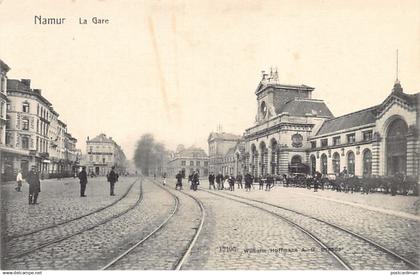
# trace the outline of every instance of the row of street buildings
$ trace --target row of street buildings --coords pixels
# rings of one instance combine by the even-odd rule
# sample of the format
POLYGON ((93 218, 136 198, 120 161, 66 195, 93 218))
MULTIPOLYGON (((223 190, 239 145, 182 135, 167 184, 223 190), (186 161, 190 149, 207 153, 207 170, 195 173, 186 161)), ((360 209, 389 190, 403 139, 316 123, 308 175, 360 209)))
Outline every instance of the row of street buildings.
POLYGON ((65 123, 59 118, 59 114, 53 107, 52 103, 42 95, 41 90, 31 88, 31 79, 8 79, 7 74, 11 68, 6 63, 0 60, 0 147, 1 169, 1 181, 13 180, 18 170, 22 171, 24 178, 31 166, 36 165, 43 178, 52 177, 60 177, 73 175, 78 169, 81 155, 81 151, 76 148, 77 139, 70 134, 65 123))
POLYGON ((235 175, 249 172, 255 177, 267 174, 278 175, 299 173, 312 174, 317 171, 323 174, 339 174, 345 167, 349 173, 361 177, 376 175, 381 176, 389 176, 401 173, 419 180, 419 163, 420 145, 419 138, 420 120, 419 115, 420 93, 406 94, 397 78, 391 92, 384 92, 384 100, 371 107, 341 116, 335 117, 323 100, 312 98, 314 88, 304 85, 287 85, 279 83, 277 71, 269 74, 264 72, 262 78, 255 91, 257 107, 255 124, 246 129, 243 135, 237 135, 221 132, 213 132, 208 136, 209 156, 209 171, 235 175))

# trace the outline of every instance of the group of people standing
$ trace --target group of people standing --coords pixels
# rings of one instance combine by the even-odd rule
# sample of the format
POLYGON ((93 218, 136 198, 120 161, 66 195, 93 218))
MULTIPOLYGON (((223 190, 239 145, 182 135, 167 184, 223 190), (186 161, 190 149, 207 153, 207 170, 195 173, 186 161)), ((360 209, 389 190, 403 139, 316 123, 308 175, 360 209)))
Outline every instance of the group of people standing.
MULTIPOLYGON (((190 189, 197 192, 198 186, 200 184, 199 171, 197 170, 190 173, 190 175, 188 177, 188 182, 190 185, 190 189)), ((176 180, 176 184, 175 189, 178 190, 178 189, 181 190, 183 189, 183 185, 182 181, 185 177, 182 172, 183 171, 179 171, 176 175, 175 177, 177 181, 176 180)))
MULTIPOLYGON (((208 176, 209 184, 209 189, 216 190, 215 181, 217 185, 217 190, 224 190, 227 185, 229 191, 235 191, 235 182, 239 190, 244 188, 243 181, 245 185, 245 191, 251 191, 251 186, 254 190, 253 181, 254 183, 254 177, 250 173, 246 173, 244 177, 239 173, 235 178, 232 174, 223 176, 223 175, 220 171, 216 177, 212 171, 208 176)), ((264 188, 264 184, 266 184, 266 190, 269 191, 274 183, 274 178, 265 177, 260 179, 260 190, 264 188)))
MULTIPOLYGON (((30 205, 34 205, 38 204, 38 196, 41 191, 41 185, 39 173, 36 165, 33 165, 27 175, 25 179, 29 186, 29 190, 28 201, 30 205)), ((80 185, 80 197, 86 197, 85 193, 86 189, 86 186, 88 182, 88 177, 85 166, 78 174, 79 181, 80 185)), ((111 172, 107 175, 107 179, 110 184, 110 195, 115 196, 114 190, 115 184, 118 180, 119 176, 114 167, 112 167, 111 172)), ((14 189, 18 192, 22 192, 22 185, 23 179, 22 172, 23 171, 19 170, 16 177, 16 181, 17 185, 14 189)))
MULTIPOLYGON (((115 196, 115 192, 114 191, 115 187, 115 183, 117 182, 119 178, 119 174, 115 171, 115 167, 113 166, 110 171, 107 175, 107 180, 110 184, 110 196, 115 196)), ((87 176, 86 167, 82 167, 82 169, 79 173, 78 176, 80 184, 80 197, 86 197, 85 193, 87 182, 88 184, 87 176)))

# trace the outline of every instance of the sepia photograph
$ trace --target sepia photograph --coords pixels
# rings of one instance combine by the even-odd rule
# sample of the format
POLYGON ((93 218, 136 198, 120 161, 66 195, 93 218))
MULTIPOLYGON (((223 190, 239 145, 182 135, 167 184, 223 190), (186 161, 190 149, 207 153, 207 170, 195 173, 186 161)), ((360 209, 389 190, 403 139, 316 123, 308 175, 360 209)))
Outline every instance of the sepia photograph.
POLYGON ((420 269, 420 0, 165 0, 61 0, 0 0, 0 270, 3 275, 34 275, 63 273, 100 274, 106 271, 134 273, 149 271, 191 270, 216 272, 237 271, 267 271, 316 273, 349 271, 362 274, 378 271, 390 275, 415 275, 420 269))

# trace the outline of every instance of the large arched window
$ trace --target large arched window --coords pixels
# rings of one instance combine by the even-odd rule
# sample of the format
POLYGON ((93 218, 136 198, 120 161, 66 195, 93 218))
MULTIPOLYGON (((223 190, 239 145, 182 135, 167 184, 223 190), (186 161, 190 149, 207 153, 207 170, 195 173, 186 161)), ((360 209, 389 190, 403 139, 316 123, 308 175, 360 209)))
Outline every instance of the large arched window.
POLYGON ((322 154, 321 157, 321 173, 323 174, 327 174, 328 169, 327 164, 327 156, 324 154, 322 154))
POLYGON ((355 173, 355 156, 353 152, 351 151, 350 151, 347 156, 347 166, 348 174, 354 175, 355 173))
POLYGON ((372 155, 370 150, 368 149, 366 149, 363 153, 363 175, 366 176, 371 175, 372 173, 372 155))
POLYGON ((339 174, 340 172, 340 157, 339 153, 335 152, 333 155, 333 161, 332 159, 333 167, 333 171, 335 174, 339 174))
POLYGON ((386 142, 386 149, 387 175, 393 175, 397 173, 406 173, 407 145, 407 134, 408 128, 406 123, 401 119, 395 119, 389 126, 387 131, 386 142))

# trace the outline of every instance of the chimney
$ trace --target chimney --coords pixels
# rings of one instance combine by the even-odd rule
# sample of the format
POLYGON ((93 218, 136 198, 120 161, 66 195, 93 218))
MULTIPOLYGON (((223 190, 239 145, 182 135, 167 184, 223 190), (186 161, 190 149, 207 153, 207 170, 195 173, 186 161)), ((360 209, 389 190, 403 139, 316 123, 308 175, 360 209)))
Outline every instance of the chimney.
POLYGON ((29 79, 21 79, 21 83, 25 85, 26 86, 28 87, 26 88, 30 88, 31 80, 29 79))
POLYGON ((89 141, 89 136, 87 136, 87 141, 89 141))
POLYGON ((33 92, 39 95, 41 95, 41 89, 33 89, 33 92))

